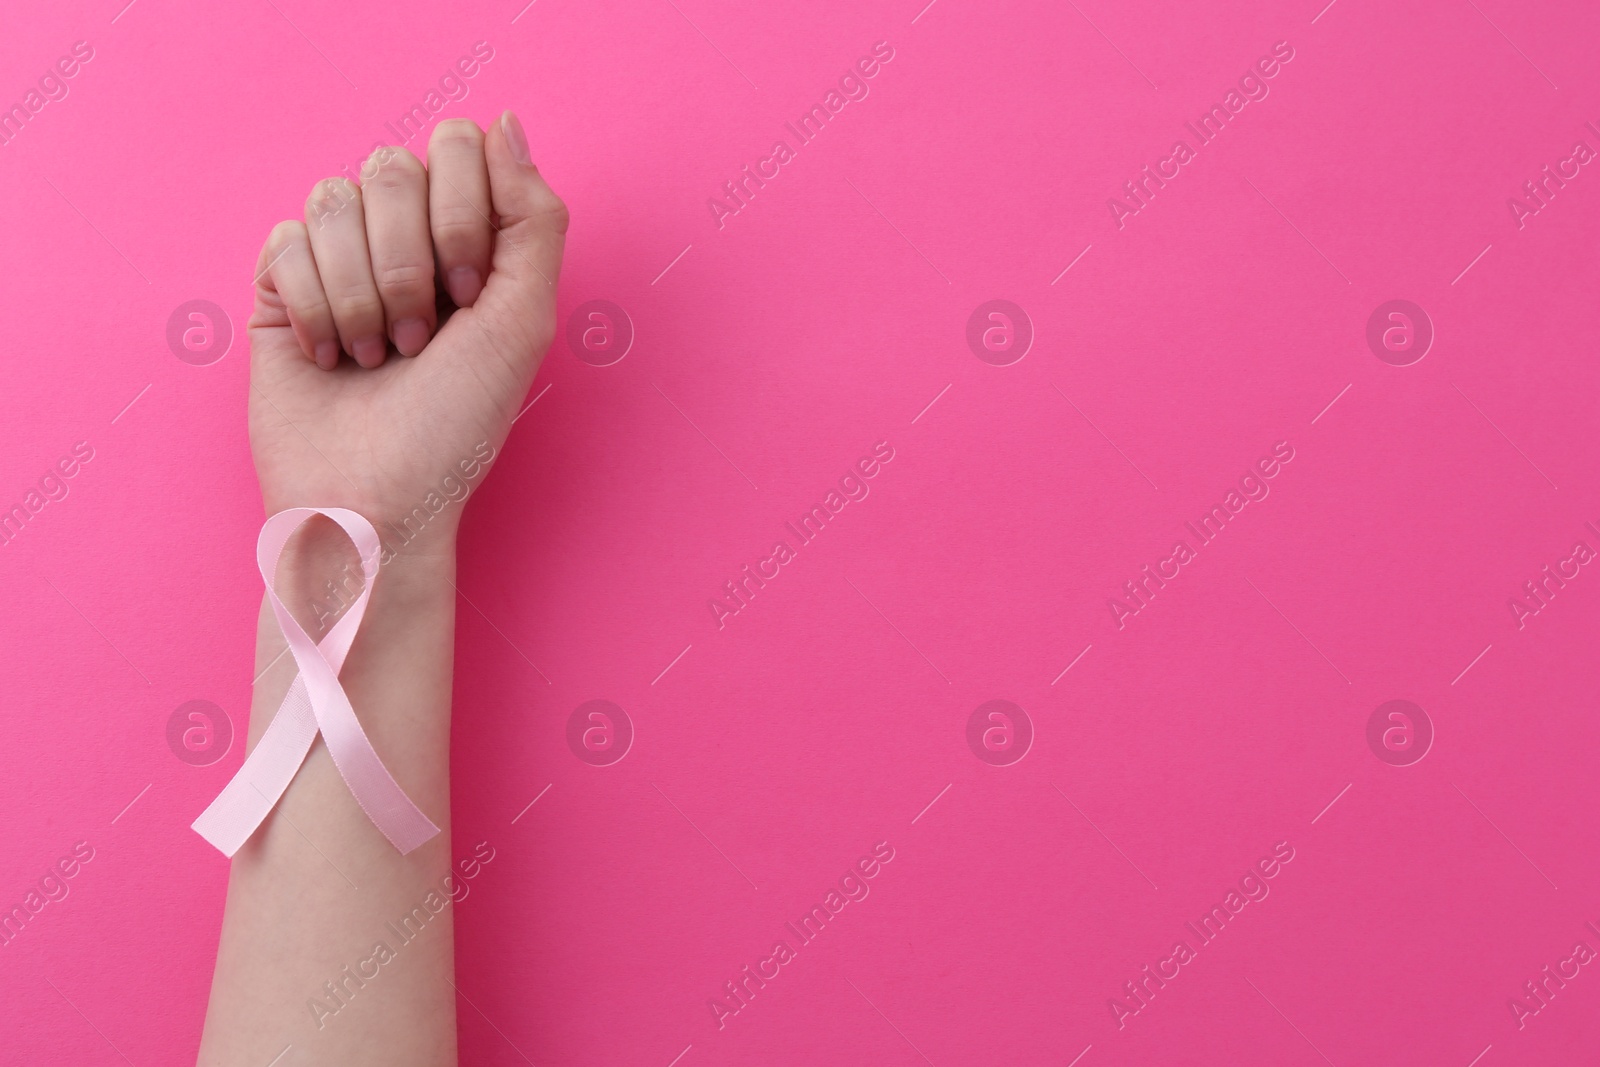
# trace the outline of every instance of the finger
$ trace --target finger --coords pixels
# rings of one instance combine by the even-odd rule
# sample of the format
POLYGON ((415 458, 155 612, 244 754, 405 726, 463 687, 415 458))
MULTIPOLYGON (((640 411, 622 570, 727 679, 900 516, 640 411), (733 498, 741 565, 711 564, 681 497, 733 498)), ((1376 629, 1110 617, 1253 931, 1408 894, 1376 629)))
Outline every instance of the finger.
POLYGON ((503 355, 533 368, 554 332, 554 300, 569 212, 531 162, 527 140, 518 119, 508 110, 486 135, 485 155, 490 179, 492 206, 499 219, 492 259, 492 267, 484 292, 475 306, 491 336, 504 341, 503 355))
POLYGON ((386 351, 383 307, 372 275, 360 189, 345 178, 331 178, 318 183, 307 200, 306 213, 310 244, 342 345, 364 367, 375 367, 383 361, 386 351))
POLYGON ((304 223, 291 220, 279 223, 269 235, 258 260, 256 281, 259 299, 266 305, 282 307, 303 353, 324 369, 332 370, 338 362, 339 345, 333 316, 320 279, 304 223))
POLYGON ((445 287, 458 307, 470 307, 476 300, 489 273, 493 234, 490 218, 492 208, 489 178, 484 156, 484 135, 474 122, 466 119, 449 119, 436 126, 428 147, 429 196, 430 221, 434 248, 445 287))
POLYGON ((428 176, 419 160, 404 148, 378 148, 362 171, 362 197, 371 269, 388 324, 388 335, 403 355, 414 356, 420 353, 430 340, 436 320, 433 247, 428 222, 428 176))

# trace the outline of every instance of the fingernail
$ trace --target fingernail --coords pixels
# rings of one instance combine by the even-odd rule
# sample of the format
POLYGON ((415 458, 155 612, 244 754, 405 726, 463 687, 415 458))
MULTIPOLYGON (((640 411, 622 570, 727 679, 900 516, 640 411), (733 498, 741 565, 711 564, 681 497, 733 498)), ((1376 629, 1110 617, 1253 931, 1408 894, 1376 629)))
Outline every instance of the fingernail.
POLYGON ((326 339, 315 344, 315 360, 319 367, 325 370, 331 370, 336 367, 339 355, 339 346, 337 341, 332 339, 326 339))
POLYGON ((511 154, 514 160, 523 165, 531 165, 531 156, 527 140, 521 124, 513 112, 507 110, 502 117, 502 128, 511 154))
POLYGON ((450 269, 447 276, 447 287, 453 301, 459 307, 467 307, 473 304, 483 288, 483 281, 476 268, 464 266, 450 269))
POLYGON ((382 363, 386 352, 386 346, 384 338, 377 336, 369 336, 355 342, 353 356, 362 367, 369 368, 375 367, 382 363))
POLYGON ((408 318, 395 323, 393 327, 394 346, 405 356, 414 356, 420 353, 426 346, 430 338, 430 332, 426 322, 418 318, 408 318))

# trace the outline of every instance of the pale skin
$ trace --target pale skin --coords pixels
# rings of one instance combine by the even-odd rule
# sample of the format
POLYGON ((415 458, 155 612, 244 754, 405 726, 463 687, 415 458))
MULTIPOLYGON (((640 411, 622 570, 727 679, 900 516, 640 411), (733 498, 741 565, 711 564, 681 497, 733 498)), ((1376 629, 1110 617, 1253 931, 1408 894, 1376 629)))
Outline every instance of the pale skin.
MULTIPOLYGON (((317 184, 306 203, 306 220, 279 223, 261 249, 250 333, 249 435, 267 514, 299 506, 349 508, 366 517, 389 542, 418 505, 489 445, 497 455, 555 330, 555 299, 568 215, 532 162, 524 131, 509 111, 483 131, 467 119, 442 122, 430 138, 427 167, 403 148, 375 152, 359 187, 343 178, 317 184)), ((198 1059, 206 1067, 318 1064, 455 1065, 456 1015, 452 904, 404 946, 386 928, 433 894, 477 842, 450 840, 448 754, 454 626, 456 539, 462 505, 451 502, 384 565, 340 679, 375 750, 409 797, 443 832, 407 855, 401 856, 358 806, 319 739, 273 812, 233 860, 218 956, 198 1059), (383 940, 395 956, 361 985, 345 980, 339 1000, 325 989, 374 953, 383 940), (337 1011, 315 1012, 312 997, 337 1011)), ((275 589, 300 624, 316 639, 327 627, 325 583, 357 559, 339 528, 318 516, 294 537, 279 564, 275 589)), ((253 748, 297 673, 270 607, 263 600, 256 643, 257 670, 248 740, 253 748)))

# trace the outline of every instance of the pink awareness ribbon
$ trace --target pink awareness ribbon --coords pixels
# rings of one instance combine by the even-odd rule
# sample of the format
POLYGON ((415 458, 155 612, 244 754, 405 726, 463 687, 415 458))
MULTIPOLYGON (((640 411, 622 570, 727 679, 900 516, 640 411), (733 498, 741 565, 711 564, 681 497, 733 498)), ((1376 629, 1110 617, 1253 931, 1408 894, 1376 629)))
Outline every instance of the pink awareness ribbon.
POLYGON ((267 817, 300 768, 319 731, 339 771, 364 813, 403 855, 439 833, 439 829, 412 802, 382 763, 358 720, 338 676, 365 613, 378 570, 381 545, 375 528, 360 514, 343 508, 291 508, 268 517, 258 538, 258 562, 269 600, 299 672, 260 741, 228 784, 191 827, 222 852, 231 858, 267 817), (273 588, 277 562, 289 538, 304 522, 320 513, 342 526, 360 553, 365 583, 359 597, 319 643, 314 642, 285 607, 273 588))

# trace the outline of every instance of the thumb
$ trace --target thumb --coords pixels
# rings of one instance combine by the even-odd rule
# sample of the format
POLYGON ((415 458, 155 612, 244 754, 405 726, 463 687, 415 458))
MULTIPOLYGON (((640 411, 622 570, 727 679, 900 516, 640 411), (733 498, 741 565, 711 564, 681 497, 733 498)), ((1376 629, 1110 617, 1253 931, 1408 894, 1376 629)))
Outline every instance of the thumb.
POLYGON ((556 293, 568 221, 568 210, 532 163, 526 136, 516 116, 508 110, 486 131, 485 152, 493 211, 498 219, 489 278, 473 307, 474 317, 501 349, 501 354, 531 377, 532 371, 554 334, 556 293))

